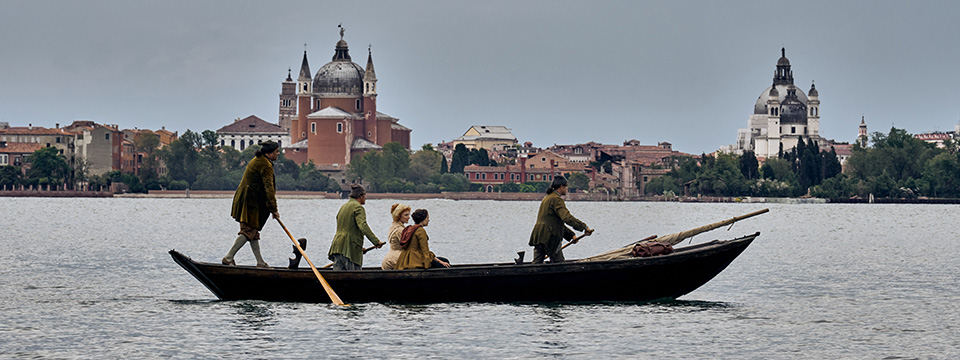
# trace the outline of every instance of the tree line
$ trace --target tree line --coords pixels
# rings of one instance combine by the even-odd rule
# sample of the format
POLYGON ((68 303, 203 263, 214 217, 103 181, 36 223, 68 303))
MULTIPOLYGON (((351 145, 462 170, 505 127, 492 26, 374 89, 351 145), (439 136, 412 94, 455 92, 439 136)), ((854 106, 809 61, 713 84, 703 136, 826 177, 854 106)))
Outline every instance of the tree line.
POLYGON ((947 140, 942 148, 916 138, 902 129, 892 128, 888 133, 874 132, 870 138, 870 145, 865 148, 856 143, 843 171, 835 150, 821 151, 817 144, 800 141, 797 147, 787 152, 781 151, 778 158, 767 159, 761 167, 753 153, 747 152, 740 156, 721 153, 715 157, 703 155, 699 161, 690 157, 672 159, 675 167, 663 176, 652 180, 644 187, 647 195, 665 195, 746 196, 789 197, 807 196, 826 198, 878 197, 895 198, 911 198, 920 196, 960 198, 960 154, 958 142, 947 140))

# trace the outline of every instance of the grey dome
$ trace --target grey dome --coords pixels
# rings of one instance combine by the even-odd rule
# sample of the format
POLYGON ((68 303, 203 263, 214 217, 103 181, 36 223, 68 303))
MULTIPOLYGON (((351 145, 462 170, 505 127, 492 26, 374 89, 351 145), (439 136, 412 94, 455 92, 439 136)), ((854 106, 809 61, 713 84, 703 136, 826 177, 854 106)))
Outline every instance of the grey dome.
POLYGON ((317 72, 314 78, 313 86, 314 92, 320 95, 350 95, 361 96, 362 92, 363 68, 359 65, 348 60, 336 60, 328 63, 321 67, 317 72))
MULTIPOLYGON (((807 103, 807 95, 801 90, 791 85, 776 85, 776 89, 778 94, 778 99, 781 104, 783 104, 788 92, 788 87, 794 87, 796 90, 796 97, 805 107, 807 103)), ((767 102, 772 86, 763 90, 756 101, 754 114, 767 114, 767 102)))
POLYGON ((320 68, 315 75, 313 85, 314 93, 321 96, 328 95, 340 95, 361 96, 363 87, 363 78, 364 70, 360 65, 353 63, 350 57, 347 42, 341 38, 337 43, 335 49, 335 53, 331 61, 320 68))

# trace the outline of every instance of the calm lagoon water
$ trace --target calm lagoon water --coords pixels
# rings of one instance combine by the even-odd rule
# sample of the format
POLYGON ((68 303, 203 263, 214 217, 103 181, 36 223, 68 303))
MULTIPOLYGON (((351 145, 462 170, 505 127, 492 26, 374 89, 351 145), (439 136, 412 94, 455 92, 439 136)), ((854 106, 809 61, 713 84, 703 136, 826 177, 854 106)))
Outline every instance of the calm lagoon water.
MULTIPOLYGON (((238 225, 229 217, 230 199, 68 199, 0 198, 0 358, 292 358, 691 358, 762 359, 824 358, 891 359, 911 358, 960 359, 960 266, 959 205, 858 205, 702 204, 614 202, 603 203, 569 202, 568 208, 597 232, 564 252, 569 259, 589 256, 653 234, 662 235, 769 207, 771 212, 694 238, 693 243, 730 238, 759 231, 762 235, 720 275, 696 291, 675 301, 647 303, 542 304, 452 304, 406 305, 371 303, 344 308, 327 304, 221 301, 172 261, 166 251, 174 248, 200 261, 218 262, 232 244, 238 225)), ((425 200, 408 202, 413 207, 431 210, 431 249, 457 263, 511 261, 525 246, 539 203, 516 202, 425 200)), ((308 255, 321 265, 333 234, 339 200, 280 199, 280 214, 295 237, 308 237, 308 255)), ((292 246, 275 221, 265 228, 261 245, 266 261, 284 266, 292 246)), ((367 202, 369 222, 378 235, 385 238, 390 200, 367 202)), ((236 257, 239 264, 255 263, 247 246, 236 257)), ((379 264, 385 251, 377 250, 367 255, 365 264, 379 264)))

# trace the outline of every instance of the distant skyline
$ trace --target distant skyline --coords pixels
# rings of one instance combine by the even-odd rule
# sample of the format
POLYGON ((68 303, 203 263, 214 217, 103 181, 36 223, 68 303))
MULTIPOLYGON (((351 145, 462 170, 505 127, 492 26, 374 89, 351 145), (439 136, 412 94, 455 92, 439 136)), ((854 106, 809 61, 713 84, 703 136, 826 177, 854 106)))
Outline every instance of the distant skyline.
POLYGON ((364 66, 370 44, 378 78, 378 109, 411 128, 411 147, 452 140, 473 125, 501 125, 512 129, 517 138, 540 147, 595 141, 613 145, 634 138, 645 144, 670 141, 675 150, 695 154, 712 152, 736 140, 737 128, 745 128, 757 97, 770 84, 781 47, 786 48, 797 86, 806 92, 814 80, 821 100, 821 137, 852 143, 863 115, 871 132, 902 128, 910 132, 951 131, 960 120, 959 84, 960 34, 960 3, 947 1, 678 2, 674 1, 490 1, 478 2, 410 1, 399 2, 255 1, 0 1, 0 123, 51 127, 85 119, 130 128, 212 131, 250 114, 277 123, 280 85, 290 68, 296 79, 305 44, 312 72, 331 60, 342 23, 353 61, 364 66))

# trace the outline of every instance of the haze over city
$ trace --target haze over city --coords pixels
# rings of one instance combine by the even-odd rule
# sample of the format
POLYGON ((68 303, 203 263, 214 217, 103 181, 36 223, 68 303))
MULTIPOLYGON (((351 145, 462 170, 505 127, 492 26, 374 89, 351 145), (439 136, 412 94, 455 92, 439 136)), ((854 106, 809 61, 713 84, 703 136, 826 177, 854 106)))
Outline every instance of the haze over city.
POLYGON ((378 109, 412 129, 411 147, 453 139, 473 125, 502 125, 511 128, 518 139, 538 146, 593 141, 616 144, 635 138, 646 144, 669 141, 677 151, 700 154, 734 142, 762 91, 769 86, 782 48, 786 49, 798 88, 806 90, 814 80, 821 100, 820 136, 839 141, 853 141, 862 115, 872 131, 887 131, 892 125, 912 132, 949 131, 960 121, 960 110, 955 106, 960 78, 957 68, 960 3, 951 2, 814 2, 794 3, 742 2, 730 3, 654 1, 589 3, 580 1, 398 2, 337 2, 289 1, 280 3, 219 1, 124 2, 120 1, 3 1, 0 23, 0 121, 16 125, 53 126, 84 119, 128 128, 214 130, 250 114, 276 123, 280 83, 291 68, 295 79, 305 47, 313 70, 331 59, 341 23, 354 61, 363 65, 370 45, 379 80, 378 109))

